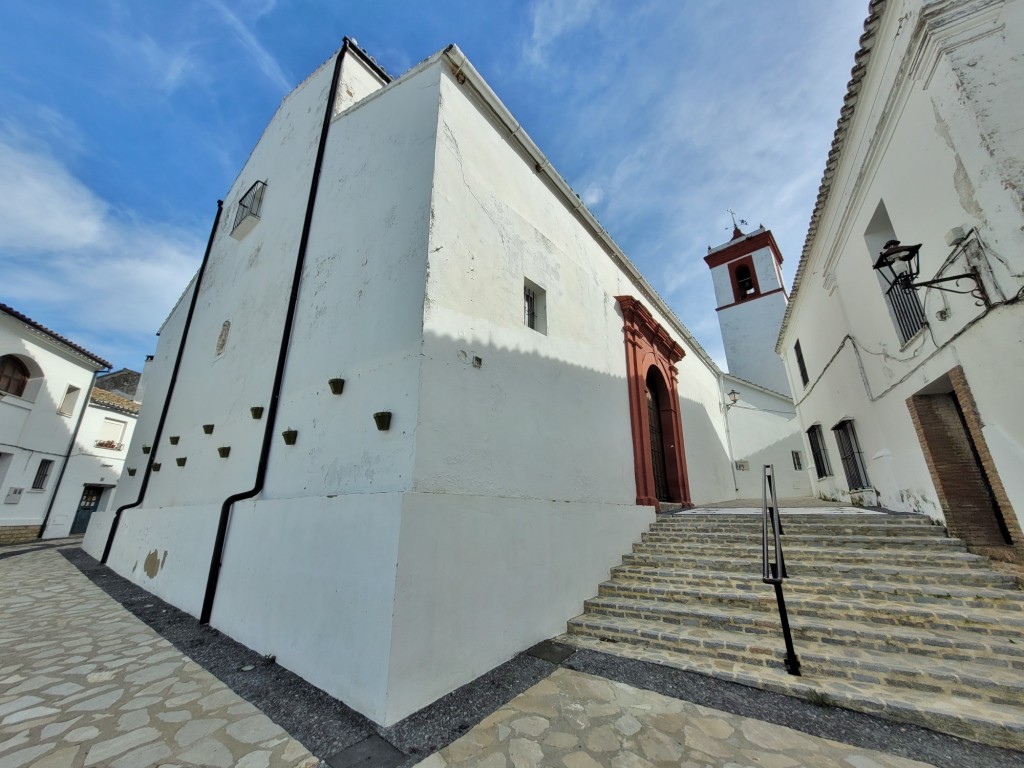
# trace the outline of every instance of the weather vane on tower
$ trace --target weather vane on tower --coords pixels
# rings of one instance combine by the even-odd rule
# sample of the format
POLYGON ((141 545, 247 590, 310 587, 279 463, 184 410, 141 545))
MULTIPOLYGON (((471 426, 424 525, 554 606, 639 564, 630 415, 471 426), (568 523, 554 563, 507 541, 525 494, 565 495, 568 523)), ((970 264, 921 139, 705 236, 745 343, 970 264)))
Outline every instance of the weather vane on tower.
POLYGON ((744 233, 739 228, 739 224, 745 225, 749 224, 746 220, 742 219, 737 220, 735 211, 731 208, 727 209, 731 216, 733 225, 733 239, 740 236, 744 233))

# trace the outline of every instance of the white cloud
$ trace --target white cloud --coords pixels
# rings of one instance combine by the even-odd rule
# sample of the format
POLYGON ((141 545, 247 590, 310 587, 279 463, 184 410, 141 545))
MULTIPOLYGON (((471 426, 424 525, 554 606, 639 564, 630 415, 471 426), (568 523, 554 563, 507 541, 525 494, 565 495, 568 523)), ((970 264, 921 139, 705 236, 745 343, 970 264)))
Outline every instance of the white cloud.
MULTIPOLYGON (((20 144, 7 133, 0 133, 0 176, 8 181, 9 194, 0 210, 0 248, 4 253, 3 300, 102 355, 107 357, 152 337, 199 263, 204 245, 200 235, 171 226, 142 219, 130 211, 118 210, 95 194, 49 151, 20 144)), ((124 364, 138 366, 142 361, 128 359, 124 364)))
POLYGON ((103 238, 108 209, 58 161, 51 155, 25 148, 19 148, 12 137, 0 134, 0 178, 4 179, 9 193, 0 209, 0 248, 33 252, 86 248, 98 244, 103 238))
MULTIPOLYGON (((294 85, 284 73, 278 62, 268 50, 264 47, 245 23, 219 0, 207 0, 219 13, 224 21, 234 34, 239 43, 243 46, 253 59, 262 73, 277 87, 285 92, 290 91, 294 85)), ((272 10, 273 2, 255 11, 255 15, 259 16, 272 10)))
POLYGON ((599 205, 604 200, 604 191, 597 183, 591 183, 583 191, 581 197, 585 205, 592 207, 599 205))
POLYGON ((538 0, 531 9, 531 34, 524 47, 524 56, 534 66, 543 66, 546 60, 548 49, 563 35, 587 25, 598 10, 598 0, 538 0))

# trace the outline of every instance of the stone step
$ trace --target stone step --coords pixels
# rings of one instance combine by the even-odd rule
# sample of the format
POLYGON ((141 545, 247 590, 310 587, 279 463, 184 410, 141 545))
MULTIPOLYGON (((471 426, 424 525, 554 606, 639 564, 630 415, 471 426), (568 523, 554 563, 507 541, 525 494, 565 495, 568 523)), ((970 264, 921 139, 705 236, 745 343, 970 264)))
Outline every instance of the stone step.
MULTIPOLYGON (((833 513, 813 511, 812 512, 789 510, 781 504, 782 508, 781 516, 783 521, 810 522, 865 522, 883 525, 916 525, 933 526, 937 525, 927 515, 915 513, 905 513, 847 512, 833 513)), ((656 524, 676 522, 735 521, 739 522, 754 521, 760 522, 762 516, 761 509, 750 512, 686 512, 679 514, 658 516, 656 524)))
POLYGON ((924 693, 902 688, 875 685, 864 682, 833 679, 806 671, 800 676, 791 676, 781 669, 757 665, 748 665, 699 656, 606 641, 585 635, 567 634, 557 637, 558 641, 579 647, 660 664, 778 693, 800 697, 812 701, 876 715, 921 726, 971 740, 1009 749, 1024 750, 1024 708, 995 704, 970 698, 924 693))
MULTIPOLYGON (((937 695, 949 695, 1024 708, 1024 672, 1007 668, 995 670, 990 666, 968 661, 953 661, 904 653, 891 653, 804 641, 796 649, 805 674, 828 677, 833 679, 910 689, 937 695)), ((670 624, 660 621, 641 620, 594 614, 584 614, 568 621, 568 632, 622 643, 637 644, 678 653, 694 653, 736 663, 782 668, 785 653, 781 632, 776 636, 743 634, 713 628, 670 624)))
MULTIPOLYGON (((952 569, 836 563, 811 563, 791 564, 787 562, 790 581, 795 584, 803 582, 827 591, 832 580, 852 580, 898 584, 927 584, 940 585, 952 582, 960 586, 1001 588, 1012 589, 1017 583, 1012 576, 983 569, 952 569)), ((611 568, 612 578, 665 583, 693 584, 751 583, 751 578, 760 581, 761 562, 732 560, 725 562, 706 558, 688 563, 686 568, 676 568, 665 566, 622 565, 611 568)))
MULTIPOLYGON (((832 563, 857 564, 878 564, 882 565, 958 569, 991 569, 987 558, 965 552, 949 551, 934 552, 923 550, 866 550, 831 548, 792 547, 784 549, 784 557, 789 571, 802 570, 805 565, 816 565, 832 563)), ((623 563, 690 568, 690 564, 728 561, 735 563, 755 564, 754 569, 760 571, 762 559, 761 547, 720 547, 663 548, 654 543, 635 545, 633 553, 623 557, 623 563)), ((770 549, 770 557, 774 561, 774 551, 770 549)))
MULTIPOLYGON (((962 630, 942 631, 927 627, 887 626, 860 621, 844 614, 842 619, 830 617, 825 619, 804 614, 790 601, 789 616, 795 642, 825 643, 884 653, 907 653, 947 660, 974 662, 991 666, 996 670, 1012 669, 1024 675, 1024 644, 1014 644, 1005 638, 979 635, 962 630)), ((703 626, 751 635, 767 635, 778 638, 781 632, 777 608, 773 612, 718 606, 706 603, 677 603, 652 599, 634 599, 600 596, 585 602, 585 613, 692 626, 703 626)), ((771 605, 776 606, 772 590, 771 605)))
MULTIPOLYGON (((847 582, 831 585, 839 588, 830 595, 801 590, 788 582, 785 587, 786 600, 792 611, 801 615, 826 619, 842 617, 890 626, 924 627, 940 631, 969 631, 980 635, 1010 638, 1017 642, 1024 635, 1024 593, 997 589, 942 587, 904 587, 895 601, 892 594, 865 583, 847 582)), ((652 599, 672 603, 696 603, 770 612, 777 611, 773 588, 757 579, 741 589, 725 586, 693 586, 610 580, 599 585, 599 597, 618 597, 640 600, 652 599)))
MULTIPOLYGON (((935 536, 913 536, 826 535, 786 533, 782 538, 785 549, 796 546, 823 546, 839 548, 894 549, 918 549, 923 548, 939 550, 965 550, 965 544, 961 539, 935 536)), ((655 530, 642 534, 642 541, 673 546, 691 547, 745 545, 761 546, 761 533, 759 529, 753 531, 711 535, 689 535, 685 533, 655 530)))
MULTIPOLYGON (((862 523, 855 521, 818 522, 788 520, 784 518, 782 524, 784 535, 861 535, 884 536, 908 536, 932 538, 943 538, 947 535, 945 527, 930 524, 908 523, 862 523)), ((651 526, 652 532, 696 533, 713 534, 734 534, 753 533, 759 537, 762 529, 761 520, 757 517, 745 522, 729 521, 700 521, 681 523, 670 521, 658 521, 651 526)))

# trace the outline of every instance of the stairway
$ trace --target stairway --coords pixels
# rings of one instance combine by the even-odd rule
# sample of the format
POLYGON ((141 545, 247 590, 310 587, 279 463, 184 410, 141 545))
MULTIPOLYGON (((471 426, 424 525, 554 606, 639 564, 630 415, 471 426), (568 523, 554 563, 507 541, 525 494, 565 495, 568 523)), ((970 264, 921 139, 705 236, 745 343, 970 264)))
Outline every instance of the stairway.
POLYGON ((803 676, 789 676, 783 667, 784 647, 773 588, 761 582, 761 515, 732 513, 684 513, 660 517, 585 605, 585 613, 569 621, 564 642, 613 654, 643 659, 811 700, 875 714, 997 746, 1024 750, 1024 595, 1013 576, 991 570, 988 559, 967 553, 963 544, 923 515, 899 514, 782 512, 784 556, 790 577, 783 586, 803 676))

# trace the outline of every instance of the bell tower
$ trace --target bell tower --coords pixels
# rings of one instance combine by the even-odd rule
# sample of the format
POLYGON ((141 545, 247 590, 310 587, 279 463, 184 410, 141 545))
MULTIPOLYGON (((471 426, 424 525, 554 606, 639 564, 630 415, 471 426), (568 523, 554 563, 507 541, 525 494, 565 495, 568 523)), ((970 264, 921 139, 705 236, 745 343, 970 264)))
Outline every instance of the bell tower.
POLYGON ((714 248, 709 247, 705 260, 712 273, 717 303, 717 311, 729 370, 731 374, 777 392, 792 396, 783 363, 774 350, 788 301, 781 273, 782 256, 771 232, 762 226, 750 233, 742 233, 734 217, 732 239, 714 248))

